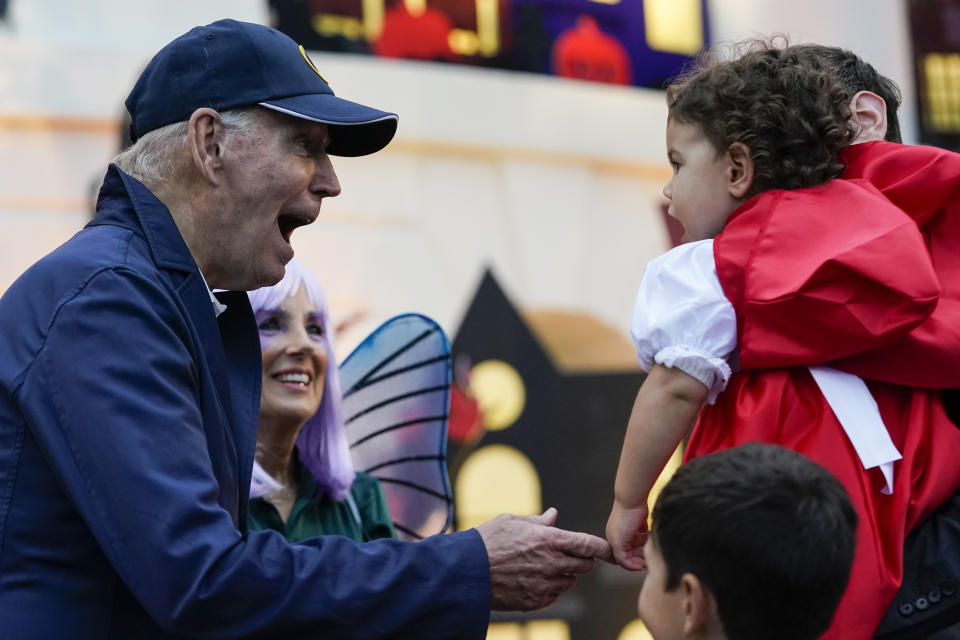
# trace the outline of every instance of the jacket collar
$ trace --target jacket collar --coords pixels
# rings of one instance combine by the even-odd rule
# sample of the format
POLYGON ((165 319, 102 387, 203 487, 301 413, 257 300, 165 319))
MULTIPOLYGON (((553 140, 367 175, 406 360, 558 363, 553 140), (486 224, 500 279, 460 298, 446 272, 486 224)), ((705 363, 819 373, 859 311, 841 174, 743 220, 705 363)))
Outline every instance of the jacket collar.
POLYGON ((120 170, 115 164, 110 164, 98 197, 97 216, 87 226, 111 224, 142 232, 155 262, 160 267, 187 272, 193 272, 197 267, 167 207, 141 182, 120 170))
POLYGON ((145 238, 155 264, 168 272, 167 277, 178 293, 197 332, 198 341, 216 388, 217 402, 230 427, 231 437, 220 453, 235 462, 232 470, 222 469, 218 479, 222 484, 221 501, 231 514, 239 530, 245 531, 249 483, 254 455, 261 381, 261 354, 255 319, 245 292, 219 292, 217 296, 228 308, 217 318, 211 308, 210 292, 167 207, 144 185, 112 164, 108 170, 98 198, 98 216, 87 226, 110 225, 123 227, 145 238))

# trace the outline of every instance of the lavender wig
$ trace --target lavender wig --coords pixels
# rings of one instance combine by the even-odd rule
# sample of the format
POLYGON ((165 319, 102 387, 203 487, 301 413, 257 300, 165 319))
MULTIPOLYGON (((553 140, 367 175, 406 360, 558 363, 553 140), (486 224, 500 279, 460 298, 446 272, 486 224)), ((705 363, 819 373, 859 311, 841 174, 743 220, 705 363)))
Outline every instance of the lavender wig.
POLYGON ((248 292, 254 313, 278 309, 303 286, 309 301, 317 310, 323 330, 321 341, 327 353, 327 365, 322 400, 317 412, 304 424, 296 443, 300 459, 310 471, 320 486, 337 500, 342 500, 348 493, 355 476, 345 432, 341 406, 342 397, 338 369, 332 346, 332 329, 330 325, 329 310, 324 292, 317 280, 293 259, 286 265, 285 277, 275 285, 248 292))

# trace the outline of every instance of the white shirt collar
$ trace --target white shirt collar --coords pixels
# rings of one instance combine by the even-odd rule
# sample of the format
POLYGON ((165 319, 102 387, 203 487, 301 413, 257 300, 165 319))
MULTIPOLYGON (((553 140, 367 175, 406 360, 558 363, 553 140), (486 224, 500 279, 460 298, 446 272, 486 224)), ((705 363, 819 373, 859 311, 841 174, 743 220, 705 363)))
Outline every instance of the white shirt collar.
POLYGON ((200 272, 198 268, 204 285, 208 292, 215 312, 215 316, 218 316, 227 309, 227 306, 221 303, 214 295, 201 271, 200 272))

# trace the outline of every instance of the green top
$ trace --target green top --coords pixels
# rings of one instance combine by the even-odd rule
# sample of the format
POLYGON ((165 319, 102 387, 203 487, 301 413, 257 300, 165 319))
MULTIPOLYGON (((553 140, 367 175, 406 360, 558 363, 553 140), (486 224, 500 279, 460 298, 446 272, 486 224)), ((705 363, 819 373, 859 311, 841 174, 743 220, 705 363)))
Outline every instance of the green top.
POLYGON ((396 533, 392 523, 383 491, 378 481, 366 473, 358 472, 350 490, 350 494, 356 505, 362 524, 358 523, 347 500, 337 502, 327 494, 317 495, 321 490, 311 473, 299 460, 294 459, 300 490, 286 524, 282 521, 278 512, 271 504, 261 498, 251 499, 248 520, 250 530, 275 529, 291 542, 295 542, 320 535, 342 535, 359 542, 380 538, 396 538, 396 533))

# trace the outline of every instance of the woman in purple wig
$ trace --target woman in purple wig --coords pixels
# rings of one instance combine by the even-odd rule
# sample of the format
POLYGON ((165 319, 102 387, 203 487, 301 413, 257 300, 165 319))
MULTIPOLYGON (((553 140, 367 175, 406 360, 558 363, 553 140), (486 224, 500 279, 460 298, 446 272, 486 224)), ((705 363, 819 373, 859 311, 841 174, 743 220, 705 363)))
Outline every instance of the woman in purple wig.
POLYGON ((318 535, 340 534, 359 541, 396 536, 382 489, 375 478, 353 469, 344 430, 339 375, 333 351, 329 313, 323 291, 316 280, 294 260, 287 265, 285 277, 277 284, 250 292, 250 299, 257 321, 261 345, 263 375, 256 454, 251 491, 249 525, 252 530, 275 529, 293 542, 318 535))

